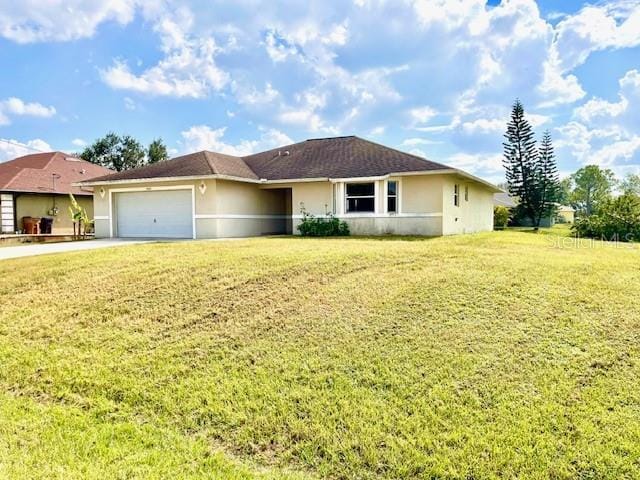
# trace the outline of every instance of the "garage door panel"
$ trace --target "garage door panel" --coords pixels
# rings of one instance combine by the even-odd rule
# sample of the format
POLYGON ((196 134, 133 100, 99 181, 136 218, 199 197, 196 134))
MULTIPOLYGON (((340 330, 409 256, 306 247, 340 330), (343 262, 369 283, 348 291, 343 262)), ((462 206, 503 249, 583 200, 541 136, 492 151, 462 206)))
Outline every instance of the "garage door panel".
POLYGON ((122 237, 147 237, 170 238, 192 238, 193 231, 192 204, 192 192, 188 190, 160 190, 156 191, 124 192, 116 194, 115 203, 117 222, 117 236, 122 237))

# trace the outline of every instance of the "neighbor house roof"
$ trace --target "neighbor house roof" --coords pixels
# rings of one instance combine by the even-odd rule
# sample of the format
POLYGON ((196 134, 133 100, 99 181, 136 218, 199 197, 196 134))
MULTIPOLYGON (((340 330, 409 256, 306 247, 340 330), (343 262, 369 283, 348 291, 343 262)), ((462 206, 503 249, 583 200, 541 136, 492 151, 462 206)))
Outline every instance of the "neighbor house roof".
POLYGON ((560 212, 574 212, 576 211, 573 207, 565 205, 559 204, 557 204, 557 210, 560 212))
POLYGON ((23 156, 0 164, 0 191, 67 194, 72 193, 78 195, 92 195, 92 189, 85 186, 74 186, 73 184, 101 175, 112 173, 109 169, 93 164, 61 152, 48 152, 23 156))
POLYGON ((170 160, 139 168, 90 179, 89 184, 117 181, 138 180, 184 177, 217 176, 250 181, 274 181, 376 177, 413 172, 438 172, 457 173, 481 182, 485 182, 466 173, 432 161, 354 136, 313 139, 246 156, 239 157, 204 151, 177 157, 170 160))
POLYGON ((511 197, 507 192, 501 192, 497 193, 494 193, 494 206, 503 206, 508 208, 512 208, 517 206, 516 200, 511 197))

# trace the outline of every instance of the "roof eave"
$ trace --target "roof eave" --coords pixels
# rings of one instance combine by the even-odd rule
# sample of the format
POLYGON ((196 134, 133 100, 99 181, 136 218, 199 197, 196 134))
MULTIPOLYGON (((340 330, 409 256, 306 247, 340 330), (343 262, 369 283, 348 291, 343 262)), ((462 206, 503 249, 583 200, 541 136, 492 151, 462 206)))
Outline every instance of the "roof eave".
POLYGON ((417 176, 447 174, 455 174, 467 178, 484 185, 495 193, 504 192, 502 189, 478 177, 458 169, 452 168, 418 171, 393 172, 383 175, 374 176, 346 177, 337 178, 327 177, 294 178, 282 179, 256 179, 219 174, 184 176, 160 177, 150 177, 146 178, 88 181, 74 183, 73 186, 95 186, 116 184, 137 183, 154 183, 193 180, 216 179, 258 184, 279 184, 328 181, 334 183, 350 181, 368 181, 384 180, 390 177, 405 176, 417 176))
POLYGON ((131 179, 120 179, 91 181, 91 180, 73 183, 72 186, 96 186, 116 184, 137 183, 154 183, 180 181, 191 180, 196 180, 215 179, 235 181, 250 183, 261 183, 259 179, 255 179, 218 174, 210 174, 206 175, 175 176, 165 177, 151 177, 131 179))

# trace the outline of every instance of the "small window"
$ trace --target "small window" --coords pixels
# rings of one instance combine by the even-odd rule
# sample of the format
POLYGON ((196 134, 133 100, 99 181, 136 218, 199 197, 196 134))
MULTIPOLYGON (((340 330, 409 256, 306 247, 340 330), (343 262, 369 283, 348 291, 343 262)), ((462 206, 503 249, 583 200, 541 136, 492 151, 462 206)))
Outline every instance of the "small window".
POLYGON ((465 201, 468 202, 469 200, 469 187, 467 186, 465 186, 465 201))
POLYGON ((346 201, 347 213, 358 212, 375 212, 375 188, 374 183, 354 183, 350 184, 346 184, 346 201))
POLYGON ((387 181, 387 212, 392 213, 397 213, 397 181, 387 181))
POLYGON ((455 184, 454 187, 454 196, 453 198, 454 202, 454 206, 459 206, 459 189, 460 189, 458 184, 455 184))

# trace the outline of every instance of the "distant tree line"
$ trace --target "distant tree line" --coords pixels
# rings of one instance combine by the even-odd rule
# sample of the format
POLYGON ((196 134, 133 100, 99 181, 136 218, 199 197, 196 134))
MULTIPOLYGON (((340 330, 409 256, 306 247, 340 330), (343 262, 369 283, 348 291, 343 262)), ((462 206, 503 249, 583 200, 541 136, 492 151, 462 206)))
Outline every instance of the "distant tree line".
POLYGON ((123 171, 166 160, 168 159, 168 153, 167 148, 160 138, 152 141, 146 149, 143 146, 140 142, 131 136, 127 135, 118 135, 110 131, 103 137, 96 140, 79 154, 80 158, 92 163, 97 164, 116 171, 123 171))

